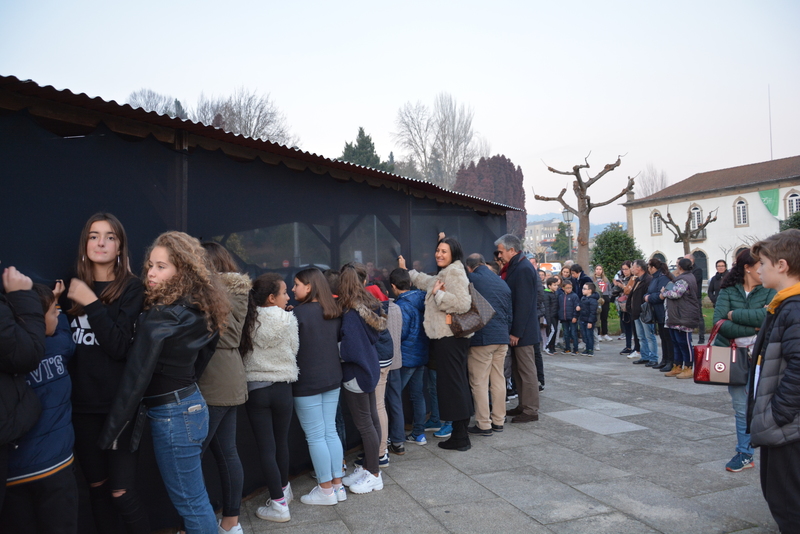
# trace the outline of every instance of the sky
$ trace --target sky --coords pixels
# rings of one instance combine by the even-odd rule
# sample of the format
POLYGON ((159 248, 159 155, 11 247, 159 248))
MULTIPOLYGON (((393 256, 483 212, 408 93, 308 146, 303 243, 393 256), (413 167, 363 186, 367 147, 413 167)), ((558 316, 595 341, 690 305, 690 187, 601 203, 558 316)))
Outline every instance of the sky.
MULTIPOLYGON (((643 2, 639 1, 593 1, 419 2, 207 1, 139 0, 135 2, 3 0, 0 4, 0 73, 124 104, 132 91, 145 87, 180 99, 184 106, 193 106, 200 94, 224 96, 241 86, 268 94, 283 112, 302 150, 336 159, 361 126, 371 135, 381 158, 404 153, 392 140, 398 109, 410 101, 432 105, 437 93, 447 92, 474 111, 473 127, 491 146, 491 154, 503 154, 523 169, 528 213, 560 212, 558 204, 535 201, 532 192, 553 197, 565 186, 574 206, 570 180, 547 171, 547 165, 566 171, 588 159, 592 176, 623 154, 622 165, 589 189, 594 202, 606 201, 649 164, 665 172, 672 184, 699 172, 800 155, 800 5, 796 0, 643 2)), ((618 203, 592 211, 592 223, 625 221, 625 210, 618 203)))

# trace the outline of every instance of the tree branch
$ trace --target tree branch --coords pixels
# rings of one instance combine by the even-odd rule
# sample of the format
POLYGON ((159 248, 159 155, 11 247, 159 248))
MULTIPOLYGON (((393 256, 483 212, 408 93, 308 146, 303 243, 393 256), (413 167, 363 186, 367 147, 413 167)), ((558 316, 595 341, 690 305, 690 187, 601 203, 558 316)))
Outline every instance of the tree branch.
POLYGON ((621 165, 621 155, 618 155, 618 158, 615 163, 611 164, 606 164, 603 169, 603 170, 599 172, 596 176, 592 178, 586 183, 586 187, 588 188, 609 172, 615 169, 621 165))
POLYGON ((620 198, 628 192, 632 190, 634 185, 634 179, 629 176, 627 185, 620 193, 608 200, 600 203, 595 204, 589 203, 589 208, 590 210, 594 208, 601 207, 609 204, 620 198))
POLYGON ((557 197, 547 197, 539 195, 534 192, 534 196, 536 200, 545 201, 556 201, 560 203, 563 207, 575 215, 578 215, 578 211, 570 206, 564 201, 563 197, 567 190, 568 189, 564 188, 557 197))

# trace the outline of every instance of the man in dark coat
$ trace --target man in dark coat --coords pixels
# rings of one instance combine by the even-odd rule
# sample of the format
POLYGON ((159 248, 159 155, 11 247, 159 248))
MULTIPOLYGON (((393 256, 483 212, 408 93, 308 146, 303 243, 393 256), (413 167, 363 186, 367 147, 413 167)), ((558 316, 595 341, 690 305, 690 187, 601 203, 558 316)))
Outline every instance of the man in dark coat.
POLYGON ((541 282, 536 271, 521 251, 521 242, 515 235, 506 234, 494 242, 501 257, 508 265, 505 281, 511 290, 513 319, 510 335, 510 344, 512 348, 512 368, 519 394, 519 402, 517 407, 508 411, 508 415, 513 415, 512 423, 523 423, 538 421, 539 399, 538 379, 534 351, 539 350, 540 340, 538 313, 538 286, 541 282))
POLYGON ((492 402, 490 414, 489 392, 493 399, 505 399, 505 386, 504 365, 509 343, 509 333, 512 323, 512 308, 511 291, 506 283, 486 266, 483 256, 479 254, 473 254, 467 257, 465 264, 470 282, 495 310, 495 315, 484 327, 476 332, 471 339, 468 360, 469 379, 474 402, 476 425, 467 429, 470 433, 488 436, 503 430, 506 411, 504 402, 492 402))
POLYGON ((0 509, 4 500, 7 476, 9 443, 18 438, 34 426, 41 410, 38 399, 26 380, 26 373, 37 369, 44 355, 45 327, 43 310, 39 299, 32 289, 32 280, 12 267, 8 267, 3 271, 2 278, 5 294, 0 293, 0 509))
MULTIPOLYGON (((702 314, 702 303, 703 299, 702 292, 704 276, 701 268, 696 265, 694 254, 688 254, 684 257, 692 261, 692 274, 694 275, 697 285, 697 294, 700 305, 701 312, 702 314)), ((701 319, 698 329, 699 336, 698 339, 698 344, 703 344, 705 341, 705 329, 704 320, 701 319)))
POLYGON ((640 359, 633 362, 633 364, 642 364, 652 367, 658 364, 658 348, 655 331, 655 324, 644 323, 640 318, 641 308, 652 278, 648 272, 646 264, 643 260, 639 259, 634 261, 631 269, 635 279, 635 283, 629 297, 628 304, 632 319, 634 323, 640 343, 641 351, 641 355, 640 359))

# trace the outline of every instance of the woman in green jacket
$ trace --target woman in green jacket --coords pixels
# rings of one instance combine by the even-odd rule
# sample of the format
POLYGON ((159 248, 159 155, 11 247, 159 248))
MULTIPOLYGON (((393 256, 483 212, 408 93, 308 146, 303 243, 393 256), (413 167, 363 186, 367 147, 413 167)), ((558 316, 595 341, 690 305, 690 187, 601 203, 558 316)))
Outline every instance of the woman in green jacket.
MULTIPOLYGON (((775 295, 775 290, 766 288, 761 285, 761 279, 757 271, 757 262, 747 249, 739 253, 733 266, 722 282, 715 306, 714 323, 725 319, 714 342, 714 346, 730 346, 731 340, 735 340, 737 347, 751 348, 756 338, 757 332, 766 317, 766 306, 775 295)), ((736 472, 753 467, 753 448, 750 442, 750 436, 746 429, 747 386, 728 386, 736 421, 737 441, 736 454, 726 466, 726 470, 736 472)))

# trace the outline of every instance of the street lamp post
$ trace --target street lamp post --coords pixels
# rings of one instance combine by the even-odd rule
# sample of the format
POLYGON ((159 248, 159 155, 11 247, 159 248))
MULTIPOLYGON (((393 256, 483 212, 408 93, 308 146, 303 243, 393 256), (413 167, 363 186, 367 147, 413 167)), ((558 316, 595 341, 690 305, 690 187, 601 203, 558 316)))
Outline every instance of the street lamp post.
POLYGON ((569 259, 572 260, 572 223, 574 215, 571 211, 565 208, 562 212, 562 216, 564 221, 567 225, 567 235, 569 242, 569 259))

